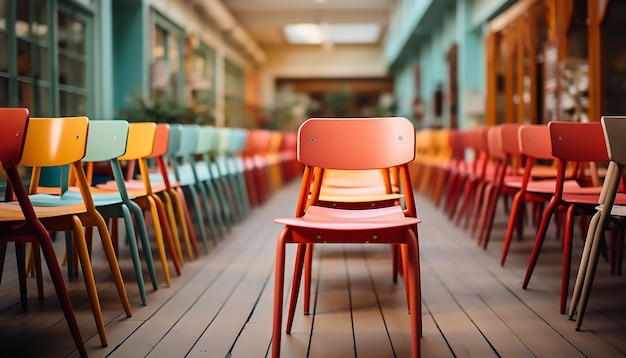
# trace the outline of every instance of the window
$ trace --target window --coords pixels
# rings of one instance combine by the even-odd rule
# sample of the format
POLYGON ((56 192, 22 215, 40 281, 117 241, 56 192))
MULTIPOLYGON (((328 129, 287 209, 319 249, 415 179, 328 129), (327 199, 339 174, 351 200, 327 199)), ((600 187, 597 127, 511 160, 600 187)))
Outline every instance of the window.
POLYGON ((184 34, 183 30, 155 11, 153 14, 153 38, 151 68, 151 97, 156 100, 173 100, 179 103, 183 103, 184 93, 183 52, 184 34))
POLYGON ((245 125, 245 108, 244 99, 245 89, 244 87, 245 83, 244 72, 233 63, 227 59, 225 61, 225 121, 227 126, 234 127, 240 127, 245 125))
POLYGON ((51 0, 0 0, 0 45, 5 50, 0 53, 0 107, 25 107, 30 109, 32 116, 76 115, 89 114, 92 108, 89 104, 95 99, 88 97, 89 89, 93 85, 87 76, 92 59, 91 51, 86 44, 91 35, 93 15, 85 6, 65 2, 62 6, 51 0))
POLYGON ((215 107, 215 51, 203 43, 200 43, 196 46, 192 45, 193 51, 193 55, 191 59, 190 73, 188 73, 188 81, 191 91, 191 107, 197 112, 206 116, 208 118, 202 118, 203 121, 212 122, 212 119, 215 107))

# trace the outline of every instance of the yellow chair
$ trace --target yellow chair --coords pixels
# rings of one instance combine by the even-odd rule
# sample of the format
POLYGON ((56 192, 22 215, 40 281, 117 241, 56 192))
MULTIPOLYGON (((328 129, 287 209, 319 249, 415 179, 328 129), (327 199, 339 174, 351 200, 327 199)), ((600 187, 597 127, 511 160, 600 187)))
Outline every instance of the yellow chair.
MULTIPOLYGON (((132 315, 127 295, 106 223, 95 207, 81 162, 86 150, 86 144, 89 121, 87 117, 68 117, 64 118, 31 118, 28 128, 22 159, 20 165, 33 167, 32 172, 29 197, 34 206, 36 215, 48 231, 71 231, 76 245, 96 324, 102 345, 107 346, 106 333, 84 233, 82 227, 98 227, 104 250, 125 312, 128 318, 132 315), (37 192, 41 168, 51 166, 65 166, 69 164, 75 176, 84 202, 76 204, 72 199, 71 204, 64 203, 59 190, 59 196, 37 192)), ((23 217, 20 207, 12 203, 0 203, 0 215, 4 217, 14 217, 18 220, 23 217)))

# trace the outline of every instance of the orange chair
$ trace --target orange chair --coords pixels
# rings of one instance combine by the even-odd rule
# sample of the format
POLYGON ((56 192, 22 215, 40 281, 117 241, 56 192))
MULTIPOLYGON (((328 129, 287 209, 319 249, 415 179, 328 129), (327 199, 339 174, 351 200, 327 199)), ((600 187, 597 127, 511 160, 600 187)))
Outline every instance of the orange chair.
MULTIPOLYGON (((68 117, 64 118, 30 118, 21 165, 33 167, 30 185, 30 199, 34 206, 36 215, 48 231, 72 231, 79 257, 96 324, 102 345, 107 346, 106 333, 84 233, 82 227, 98 227, 102 243, 120 299, 127 317, 132 315, 124 284, 108 230, 105 221, 95 207, 86 178, 81 161, 85 154, 89 121, 86 117, 68 117), (41 167, 52 166, 66 166, 69 164, 75 176, 83 201, 79 204, 72 200, 70 204, 65 203, 61 196, 37 193, 39 178, 41 167), (43 152, 40 148, 47 148, 43 152)), ((0 216, 7 217, 24 218, 19 206, 10 203, 1 203, 0 208, 0 216)))
POLYGON ((7 241, 15 241, 21 299, 22 308, 26 307, 25 242, 35 242, 42 250, 59 300, 66 320, 79 353, 81 357, 87 357, 87 353, 57 259, 50 236, 39 220, 21 180, 17 168, 22 156, 29 118, 29 113, 27 109, 19 108, 1 108, 0 113, 0 161, 7 176, 8 185, 6 194, 8 200, 12 200, 14 194, 23 215, 22 220, 16 220, 5 216, 4 213, 0 213, 0 240, 5 248, 7 241))
MULTIPOLYGON (((567 162, 604 162, 609 160, 603 131, 600 122, 586 123, 562 122, 550 122, 548 126, 550 130, 552 149, 552 154, 559 159, 555 191, 543 214, 537 233, 534 246, 523 283, 523 288, 527 288, 541 250, 552 215, 559 212, 566 213, 563 240, 563 258, 560 312, 565 314, 565 307, 569 284, 571 260, 573 221, 574 215, 589 215, 594 213, 599 200, 601 187, 577 187, 564 188, 567 162)), ((614 204, 625 205, 626 201, 624 195, 618 195, 614 204)))
POLYGON ((411 337, 413 357, 419 356, 420 348, 419 338, 421 333, 420 322, 421 315, 420 298, 419 259, 417 237, 417 217, 408 165, 415 157, 415 130, 411 122, 403 118, 381 118, 337 119, 328 118, 324 119, 309 119, 299 128, 298 149, 298 159, 305 167, 294 218, 279 218, 274 221, 285 225, 278 239, 276 257, 272 353, 274 358, 280 356, 285 265, 285 250, 288 243, 298 244, 293 282, 286 329, 290 333, 308 244, 321 243, 372 243, 397 244, 402 247, 403 269, 411 320, 411 337), (406 206, 404 210, 399 206, 357 210, 328 208, 310 204, 318 201, 324 170, 329 169, 362 170, 389 168, 399 167, 399 176, 406 206))

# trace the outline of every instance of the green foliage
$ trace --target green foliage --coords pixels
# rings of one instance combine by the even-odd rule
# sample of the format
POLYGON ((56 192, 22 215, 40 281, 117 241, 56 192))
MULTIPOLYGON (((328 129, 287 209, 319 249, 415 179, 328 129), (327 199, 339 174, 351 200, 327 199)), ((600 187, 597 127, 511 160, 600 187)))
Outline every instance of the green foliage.
POLYGON ((326 93, 324 99, 328 109, 331 111, 331 116, 344 116, 348 115, 350 110, 351 105, 351 101, 352 94, 349 88, 343 87, 335 91, 326 93))
POLYGON ((119 115, 131 122, 145 122, 168 123, 197 124, 214 124, 214 115, 207 109, 196 109, 189 106, 179 104, 175 99, 166 97, 166 98, 154 100, 144 98, 141 94, 136 93, 131 96, 129 105, 120 109, 119 115))

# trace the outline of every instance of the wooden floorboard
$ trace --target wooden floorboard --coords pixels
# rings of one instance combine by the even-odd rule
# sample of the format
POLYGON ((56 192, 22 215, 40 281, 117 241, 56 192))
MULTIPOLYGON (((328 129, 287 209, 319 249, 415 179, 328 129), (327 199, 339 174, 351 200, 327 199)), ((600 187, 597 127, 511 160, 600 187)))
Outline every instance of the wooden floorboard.
MULTIPOLYGON (((607 262, 601 262, 582 332, 574 331, 575 323, 558 313, 562 253, 559 241, 548 237, 528 289, 522 289, 521 284, 534 238, 531 224, 526 225, 524 240, 513 242, 506 264, 501 268, 499 260, 507 217, 499 207, 490 245, 486 251, 478 247, 465 229, 454 224, 426 199, 418 196, 418 210, 423 221, 419 226, 422 285, 422 357, 620 357, 626 355, 626 284, 623 276, 609 275, 607 262)), ((141 305, 128 248, 122 244, 118 256, 134 314, 129 319, 124 315, 98 240, 94 240, 93 265, 109 342, 108 347, 101 347, 81 276, 67 283, 90 357, 268 357, 271 347, 275 241, 282 227, 272 222, 273 217, 293 215, 298 183, 293 182, 274 193, 268 202, 258 208, 199 259, 185 262, 180 277, 173 272, 171 285, 165 285, 161 264, 156 262, 159 290, 152 290, 144 263, 148 304, 141 305)), ((391 249, 385 245, 317 245, 312 272, 311 315, 304 315, 300 296, 291 335, 283 334, 281 351, 285 357, 409 357, 411 352, 409 321, 404 284, 391 282, 391 249)), ((59 357, 77 355, 45 267, 44 275, 45 300, 37 300, 34 278, 28 278, 29 309, 23 313, 20 308, 13 248, 10 243, 0 289, 0 350, 2 356, 59 357)), ((577 231, 571 277, 573 286, 582 245, 581 234, 577 231)), ((285 295, 289 292, 295 247, 288 247, 285 295)), ((59 239, 54 243, 60 259, 64 243, 59 239)), ((549 237, 554 237, 554 228, 550 228, 549 237)))

